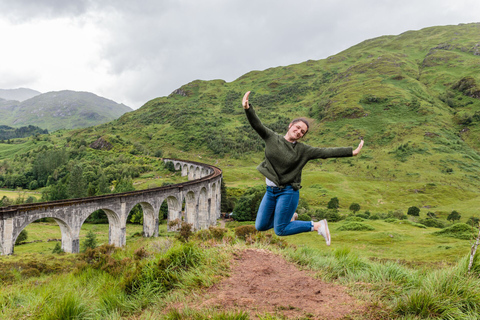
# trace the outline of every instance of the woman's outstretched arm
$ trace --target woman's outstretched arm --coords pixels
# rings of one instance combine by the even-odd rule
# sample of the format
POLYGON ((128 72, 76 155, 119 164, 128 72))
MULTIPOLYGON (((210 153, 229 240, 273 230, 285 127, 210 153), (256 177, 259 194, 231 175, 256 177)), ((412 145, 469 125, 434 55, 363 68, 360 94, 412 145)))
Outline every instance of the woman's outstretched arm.
POLYGON ((352 152, 353 156, 355 156, 359 154, 364 144, 364 140, 362 138, 357 148, 352 152))

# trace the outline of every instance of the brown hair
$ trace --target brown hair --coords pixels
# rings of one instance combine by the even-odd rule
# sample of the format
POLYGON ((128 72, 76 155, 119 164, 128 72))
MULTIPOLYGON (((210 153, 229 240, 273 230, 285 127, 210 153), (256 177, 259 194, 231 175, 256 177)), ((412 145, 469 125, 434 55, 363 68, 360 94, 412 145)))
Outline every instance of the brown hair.
POLYGON ((302 122, 306 124, 307 128, 307 130, 303 136, 305 136, 307 133, 309 129, 309 123, 307 119, 303 118, 297 118, 291 121, 291 123, 292 125, 298 122, 302 122))

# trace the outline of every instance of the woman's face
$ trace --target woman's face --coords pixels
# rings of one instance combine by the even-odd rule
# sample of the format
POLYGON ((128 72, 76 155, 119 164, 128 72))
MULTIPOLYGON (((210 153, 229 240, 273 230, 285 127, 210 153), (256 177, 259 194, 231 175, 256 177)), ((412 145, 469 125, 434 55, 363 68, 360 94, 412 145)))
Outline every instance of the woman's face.
POLYGON ((296 121, 298 122, 292 123, 289 125, 289 129, 286 135, 285 134, 285 139, 290 142, 292 142, 296 141, 304 136, 308 129, 307 125, 305 123, 301 121, 296 121))

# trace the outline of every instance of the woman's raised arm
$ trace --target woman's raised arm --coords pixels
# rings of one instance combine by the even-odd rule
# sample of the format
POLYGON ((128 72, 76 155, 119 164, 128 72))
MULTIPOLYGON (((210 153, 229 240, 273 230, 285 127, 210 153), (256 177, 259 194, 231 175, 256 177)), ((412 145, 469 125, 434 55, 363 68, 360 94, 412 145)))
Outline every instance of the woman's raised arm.
POLYGON ((244 109, 249 109, 249 104, 248 100, 250 93, 250 91, 246 92, 242 100, 242 105, 244 109))

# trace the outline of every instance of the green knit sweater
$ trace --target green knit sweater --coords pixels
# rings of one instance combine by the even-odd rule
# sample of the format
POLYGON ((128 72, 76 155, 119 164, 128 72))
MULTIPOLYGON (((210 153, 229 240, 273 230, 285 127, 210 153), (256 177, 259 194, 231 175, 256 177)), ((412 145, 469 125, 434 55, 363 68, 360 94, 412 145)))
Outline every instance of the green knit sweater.
POLYGON ((282 136, 276 133, 263 125, 250 104, 249 109, 245 109, 246 115, 249 122, 253 128, 265 142, 265 159, 257 168, 264 176, 274 182, 277 186, 282 188, 289 184, 296 190, 301 189, 301 173, 303 168, 309 160, 320 158, 348 157, 352 157, 352 147, 332 148, 316 148, 299 142, 293 143, 289 142, 282 136))

